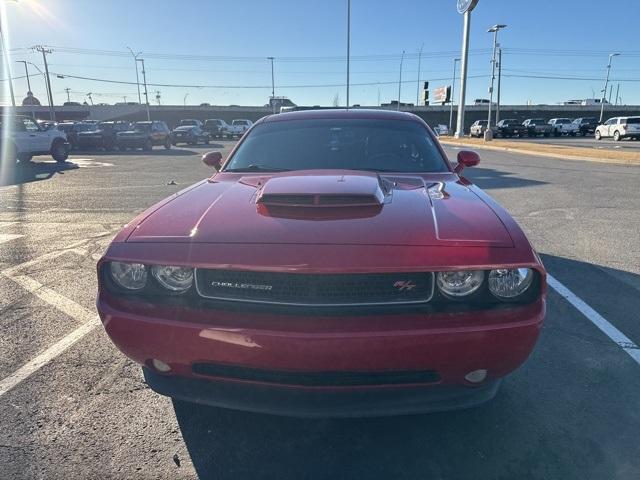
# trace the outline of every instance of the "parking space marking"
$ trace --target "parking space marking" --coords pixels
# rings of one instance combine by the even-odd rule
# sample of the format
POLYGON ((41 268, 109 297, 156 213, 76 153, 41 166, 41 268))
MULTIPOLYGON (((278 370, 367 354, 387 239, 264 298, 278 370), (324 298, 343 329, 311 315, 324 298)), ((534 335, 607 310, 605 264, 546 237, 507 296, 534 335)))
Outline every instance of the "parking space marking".
POLYGON ((80 247, 94 239, 99 241, 101 237, 112 234, 112 232, 101 232, 90 237, 71 244, 68 248, 49 253, 3 270, 0 274, 11 280, 53 307, 78 321, 81 325, 73 331, 49 347, 5 378, 0 379, 0 398, 4 395, 68 349, 94 329, 100 324, 99 316, 94 312, 87 309, 81 305, 49 288, 27 275, 17 273, 22 269, 53 259, 70 252, 83 256, 87 255, 88 251, 80 247))
POLYGON ((1 397, 48 363, 61 354, 95 328, 100 323, 95 316, 96 321, 88 322, 82 325, 28 362, 4 379, 0 380, 0 397, 1 397))
POLYGON ((13 240, 17 238, 23 237, 23 235, 15 234, 1 234, 0 232, 0 244, 5 243, 9 241, 13 240))
POLYGON ((625 351, 636 363, 640 364, 640 349, 635 343, 603 317, 585 302, 552 276, 548 274, 547 277, 548 284, 561 296, 578 310, 600 330, 625 351))

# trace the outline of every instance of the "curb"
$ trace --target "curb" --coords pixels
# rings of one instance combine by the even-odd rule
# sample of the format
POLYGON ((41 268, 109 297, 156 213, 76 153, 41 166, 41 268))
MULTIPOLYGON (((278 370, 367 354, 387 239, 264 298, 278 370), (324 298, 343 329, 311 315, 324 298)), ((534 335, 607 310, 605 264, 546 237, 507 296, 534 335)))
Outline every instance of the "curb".
POLYGON ((441 144, 451 146, 474 148, 489 150, 515 153, 541 157, 591 162, 632 166, 640 166, 640 160, 624 159, 614 159, 602 158, 582 157, 573 155, 553 154, 545 152, 534 151, 509 147, 491 146, 479 145, 440 139, 439 140, 441 144))

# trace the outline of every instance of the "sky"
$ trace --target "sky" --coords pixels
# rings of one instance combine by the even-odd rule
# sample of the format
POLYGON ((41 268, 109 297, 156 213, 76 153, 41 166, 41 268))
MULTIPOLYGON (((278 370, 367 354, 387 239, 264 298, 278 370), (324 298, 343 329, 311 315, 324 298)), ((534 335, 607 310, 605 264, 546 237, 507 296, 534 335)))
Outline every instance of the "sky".
MULTIPOLYGON (((137 101, 136 70, 128 46, 145 60, 150 103, 155 103, 158 94, 162 104, 265 105, 271 92, 271 64, 267 57, 274 57, 275 94, 290 97, 297 105, 344 105, 346 94, 346 50, 347 0, 134 0, 0 0, 2 28, 10 54, 15 93, 19 102, 27 92, 24 65, 15 61, 25 60, 43 69, 42 54, 29 49, 35 45, 45 45, 53 51, 47 56, 55 104, 69 100, 83 102, 91 92, 93 102, 137 101)), ((602 19, 602 0, 480 0, 471 17, 471 29, 467 102, 488 97, 493 36, 485 30, 495 23, 508 24, 498 37, 502 53, 501 104, 555 104, 569 99, 599 97, 603 88, 609 52, 620 52, 611 69, 612 103, 619 88, 620 103, 640 105, 640 44, 637 40, 637 15, 618 10, 614 18, 602 19)), ((454 58, 461 56, 462 16, 456 12, 456 0, 351 0, 351 104, 372 105, 397 99, 401 58, 403 50, 401 101, 415 103, 419 81, 429 81, 432 87, 452 84, 454 58), (418 78, 418 52, 422 48, 420 74, 418 78)), ((32 92, 46 104, 44 78, 29 64, 32 92)), ((11 100, 4 87, 0 102, 6 104, 11 100)))

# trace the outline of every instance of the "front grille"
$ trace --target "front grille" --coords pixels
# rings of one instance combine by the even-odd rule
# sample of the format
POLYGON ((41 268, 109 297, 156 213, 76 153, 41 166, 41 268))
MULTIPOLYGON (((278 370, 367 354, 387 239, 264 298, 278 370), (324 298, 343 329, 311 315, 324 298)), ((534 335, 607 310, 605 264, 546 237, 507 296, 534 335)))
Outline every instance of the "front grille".
POLYGON ((411 304, 428 302, 433 295, 434 289, 433 273, 427 272, 368 274, 300 274, 202 269, 196 269, 196 287, 199 294, 203 297, 229 301, 308 306, 342 306, 367 305, 411 304))

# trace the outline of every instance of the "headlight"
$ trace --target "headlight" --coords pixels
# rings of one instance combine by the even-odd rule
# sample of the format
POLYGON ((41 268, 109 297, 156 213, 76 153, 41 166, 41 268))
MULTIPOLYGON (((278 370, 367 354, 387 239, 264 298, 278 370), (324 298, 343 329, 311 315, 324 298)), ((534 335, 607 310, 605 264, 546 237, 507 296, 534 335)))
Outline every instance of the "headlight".
POLYGON ((501 269, 491 270, 489 274, 489 289, 493 295, 499 298, 508 299, 514 298, 522 294, 529 288, 532 283, 534 275, 533 270, 528 268, 519 268, 517 269, 501 269))
POLYGON ((193 269, 188 267, 155 265, 151 267, 152 274, 157 281, 164 287, 169 290, 176 292, 183 292, 189 289, 193 282, 193 269))
POLYGON ((441 292, 447 296, 458 298, 467 296, 473 293, 479 289, 484 279, 484 271, 464 270, 462 271, 440 272, 437 275, 437 284, 441 292))
POLYGON ((111 277, 117 285, 127 290, 140 290, 145 287, 147 280, 147 271, 145 265, 138 263, 114 262, 110 262, 110 269, 111 277))

